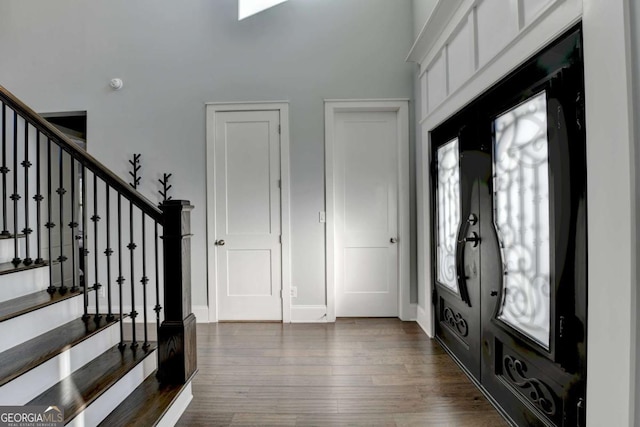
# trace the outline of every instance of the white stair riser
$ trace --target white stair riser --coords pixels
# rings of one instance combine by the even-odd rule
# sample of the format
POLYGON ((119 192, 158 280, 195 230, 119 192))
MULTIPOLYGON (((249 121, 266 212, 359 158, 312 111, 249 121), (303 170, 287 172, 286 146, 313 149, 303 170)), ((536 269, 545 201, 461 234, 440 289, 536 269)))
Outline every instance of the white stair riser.
POLYGON ((183 389, 162 417, 157 423, 157 427, 174 427, 187 408, 192 399, 192 384, 190 381, 183 389))
POLYGON ((87 339, 19 377, 0 387, 0 405, 23 405, 42 393, 104 352, 118 344, 119 340, 119 326, 117 323, 87 339))
POLYGON ((157 369, 157 351, 152 351, 145 359, 87 407, 71 421, 67 426, 80 427, 92 427, 97 425, 121 403, 152 373, 157 369))
MULTIPOLYGON (((5 263, 10 262, 14 259, 15 255, 14 244, 14 239, 0 239, 0 263, 5 263)), ((23 243, 24 238, 18 238, 18 256, 22 257, 23 252, 22 252, 24 244, 23 243)))
POLYGON ((40 267, 8 274, 0 275, 0 302, 9 300, 40 291, 46 290, 48 286, 48 267, 40 267))
POLYGON ((0 323, 0 352, 4 351, 8 349, 45 333, 57 327, 69 322, 82 316, 84 312, 83 307, 83 296, 82 294, 42 308, 34 312, 25 314, 0 323))

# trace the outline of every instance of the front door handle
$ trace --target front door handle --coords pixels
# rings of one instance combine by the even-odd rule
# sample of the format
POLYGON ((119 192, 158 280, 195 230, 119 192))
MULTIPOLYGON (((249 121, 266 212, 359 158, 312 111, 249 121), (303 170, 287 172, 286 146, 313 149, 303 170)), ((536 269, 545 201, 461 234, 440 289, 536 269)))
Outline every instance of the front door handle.
POLYGON ((469 242, 473 243, 473 247, 477 247, 480 242, 481 242, 481 238, 479 236, 476 232, 472 232, 472 236, 470 236, 464 237, 463 241, 466 243, 470 243, 469 242))
POLYGON ((224 246, 226 242, 224 241, 226 240, 218 240, 214 243, 218 246, 224 246))

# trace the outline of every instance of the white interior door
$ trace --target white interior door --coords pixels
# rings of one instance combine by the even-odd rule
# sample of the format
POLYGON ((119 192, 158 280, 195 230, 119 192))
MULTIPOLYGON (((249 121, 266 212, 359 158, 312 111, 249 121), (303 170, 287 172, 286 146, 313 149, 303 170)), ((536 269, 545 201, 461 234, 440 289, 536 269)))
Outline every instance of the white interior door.
POLYGON ((394 317, 398 315, 398 122, 397 112, 336 112, 334 120, 334 131, 335 253, 336 316, 394 317))
POLYGON ((219 320, 282 320, 281 242, 280 158, 279 111, 237 111, 233 112, 215 112, 215 200, 216 272, 219 320))

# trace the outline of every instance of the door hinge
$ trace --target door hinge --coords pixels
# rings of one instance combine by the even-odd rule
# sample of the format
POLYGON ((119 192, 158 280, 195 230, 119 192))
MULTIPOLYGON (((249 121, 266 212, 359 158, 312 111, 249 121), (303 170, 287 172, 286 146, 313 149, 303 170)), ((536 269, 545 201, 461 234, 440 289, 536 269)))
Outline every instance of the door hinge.
POLYGON ((433 305, 437 305, 437 292, 434 288, 432 291, 432 303, 433 305))
POLYGON ((558 336, 559 338, 563 338, 564 337, 565 329, 565 316, 561 316, 559 317, 558 336))
POLYGON ((278 183, 278 188, 281 189, 282 188, 281 184, 281 180, 279 178, 277 185, 278 183))
POLYGON ((279 235, 279 242, 281 245, 282 241, 282 235, 279 235))
POLYGON ((278 125, 278 134, 281 134, 281 125, 278 125))

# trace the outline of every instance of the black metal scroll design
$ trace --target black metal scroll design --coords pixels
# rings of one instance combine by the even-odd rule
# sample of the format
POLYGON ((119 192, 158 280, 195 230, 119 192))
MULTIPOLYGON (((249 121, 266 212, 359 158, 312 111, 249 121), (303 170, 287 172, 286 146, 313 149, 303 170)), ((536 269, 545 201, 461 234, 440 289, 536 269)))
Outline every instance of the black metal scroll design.
POLYGON ((446 323, 462 337, 467 337, 469 330, 467 321, 464 319, 460 313, 456 312, 449 307, 445 307, 443 311, 443 318, 446 323))
POLYGON ((453 140, 439 148, 437 154, 438 161, 437 166, 437 188, 436 192, 437 216, 437 280, 453 292, 458 293, 456 262, 456 238, 460 222, 460 196, 459 153, 457 140, 453 140))
POLYGON ((494 210, 495 226, 500 244, 504 267, 503 278, 503 301, 497 315, 503 321, 546 347, 549 342, 550 291, 549 250, 550 241, 548 168, 549 160, 546 114, 546 96, 543 92, 505 113, 495 120, 494 169, 494 210))
POLYGON ((128 160, 132 167, 132 171, 129 171, 129 174, 133 177, 133 182, 129 184, 136 190, 140 184, 141 178, 138 174, 141 168, 141 154, 133 154, 133 160, 128 160))
POLYGON ((162 186, 162 190, 157 191, 162 197, 163 198, 161 203, 163 203, 167 201, 172 199, 172 197, 167 195, 169 191, 172 187, 173 186, 168 183, 172 175, 172 173, 163 173, 163 177, 162 179, 158 179, 158 181, 162 186))
POLYGON ((543 412, 549 416, 554 416, 557 410, 556 405, 556 397, 554 392, 543 382, 536 378, 531 378, 527 377, 527 365, 522 361, 506 354, 503 359, 503 363, 505 375, 504 376, 510 384, 517 387, 524 396, 528 397, 528 400, 543 412))

